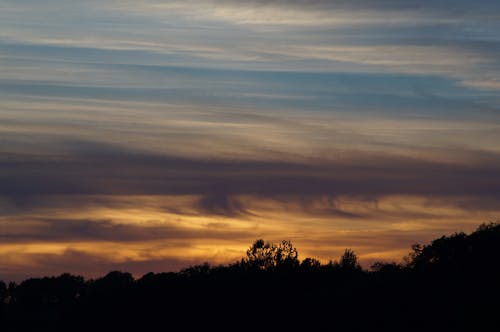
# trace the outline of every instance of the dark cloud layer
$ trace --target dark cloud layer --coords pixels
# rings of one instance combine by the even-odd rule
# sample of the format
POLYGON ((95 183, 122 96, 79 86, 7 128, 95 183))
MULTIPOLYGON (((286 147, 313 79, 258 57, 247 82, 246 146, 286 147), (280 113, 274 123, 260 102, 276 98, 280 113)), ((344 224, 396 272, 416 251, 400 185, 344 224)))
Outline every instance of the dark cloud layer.
POLYGON ((481 20, 493 20, 497 19, 496 11, 500 10, 500 5, 498 1, 492 0, 481 0, 479 6, 478 2, 463 0, 353 0, 245 0, 247 1, 233 0, 214 1, 212 0, 201 0, 197 3, 232 4, 236 6, 248 7, 253 6, 258 8, 275 7, 285 11, 291 9, 305 11, 323 11, 328 12, 357 11, 361 14, 365 11, 373 11, 390 13, 397 12, 411 14, 420 14, 424 16, 438 15, 443 18, 458 18, 462 20, 465 18, 469 18, 481 20))
POLYGON ((91 152, 58 159, 35 160, 3 157, 0 163, 0 195, 14 199, 36 195, 201 195, 208 197, 199 203, 200 207, 217 213, 231 210, 233 214, 243 212, 237 202, 229 201, 227 196, 244 195, 257 195, 261 196, 292 195, 306 196, 311 195, 366 195, 381 196, 394 194, 425 195, 459 195, 500 197, 500 155, 475 152, 469 153, 470 163, 448 163, 385 155, 362 155, 338 161, 291 162, 208 160, 180 158, 168 156, 152 155, 130 151, 112 150, 108 148, 103 149, 107 153, 91 152))
POLYGON ((108 220, 76 219, 60 219, 38 218, 25 220, 10 220, 6 223, 0 223, 2 230, 0 234, 0 240, 3 244, 12 243, 63 242, 69 243, 71 242, 86 241, 99 242, 103 241, 112 242, 127 242, 142 241, 187 239, 191 240, 202 239, 249 238, 247 233, 234 231, 225 227, 198 229, 194 230, 177 227, 171 224, 165 224, 150 222, 147 226, 134 224, 121 224, 108 220))
POLYGON ((233 217, 243 217, 253 215, 245 207, 243 203, 236 198, 230 196, 220 192, 214 192, 213 194, 207 195, 198 201, 196 205, 197 210, 203 213, 208 214, 212 214, 233 217))
MULTIPOLYGON (((365 8, 388 9, 407 9, 430 8, 447 8, 449 9, 455 6, 471 8, 477 8, 470 1, 464 0, 407 0, 403 1, 399 0, 312 0, 247 0, 243 1, 229 0, 224 0, 223 3, 257 4, 262 5, 293 6, 308 8, 339 9, 340 8, 365 8)), ((481 4, 488 7, 498 7, 498 2, 491 0, 482 0, 481 4)), ((200 2, 208 2, 203 0, 200 2)))

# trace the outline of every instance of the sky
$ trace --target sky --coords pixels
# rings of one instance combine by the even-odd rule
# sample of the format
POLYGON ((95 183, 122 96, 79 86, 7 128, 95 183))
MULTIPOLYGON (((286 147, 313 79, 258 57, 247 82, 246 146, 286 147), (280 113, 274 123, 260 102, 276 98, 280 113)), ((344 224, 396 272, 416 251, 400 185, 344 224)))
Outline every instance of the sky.
POLYGON ((69 272, 90 277, 100 276, 111 270, 128 270, 138 277, 147 272, 174 271, 198 263, 224 264, 240 259, 254 240, 261 238, 274 242, 289 240, 298 248, 301 259, 310 256, 325 262, 337 258, 346 247, 355 250, 365 267, 378 260, 400 261, 414 243, 423 243, 445 234, 476 229, 479 224, 500 219, 500 2, 493 0, 369 0, 249 0, 187 0, 183 1, 135 0, 0 0, 0 279, 11 280, 69 272))

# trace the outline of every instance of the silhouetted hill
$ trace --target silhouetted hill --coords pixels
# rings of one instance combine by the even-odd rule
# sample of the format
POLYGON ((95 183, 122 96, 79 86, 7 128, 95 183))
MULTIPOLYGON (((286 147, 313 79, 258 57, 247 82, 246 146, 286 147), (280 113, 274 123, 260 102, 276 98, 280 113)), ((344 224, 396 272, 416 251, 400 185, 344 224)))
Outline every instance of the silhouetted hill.
POLYGON ((299 262, 297 249, 287 240, 276 246, 259 239, 250 247, 245 258, 233 264, 222 266, 199 265, 190 267, 178 273, 148 273, 136 281, 129 273, 114 271, 99 279, 85 281, 82 277, 66 274, 56 277, 26 280, 18 285, 0 283, 1 331, 104 331, 195 330, 263 330, 280 329, 314 331, 500 331, 500 224, 481 225, 473 234, 459 233, 439 238, 424 246, 416 245, 402 263, 376 263, 369 272, 360 268, 355 252, 347 249, 338 261, 323 264, 310 257, 299 262))

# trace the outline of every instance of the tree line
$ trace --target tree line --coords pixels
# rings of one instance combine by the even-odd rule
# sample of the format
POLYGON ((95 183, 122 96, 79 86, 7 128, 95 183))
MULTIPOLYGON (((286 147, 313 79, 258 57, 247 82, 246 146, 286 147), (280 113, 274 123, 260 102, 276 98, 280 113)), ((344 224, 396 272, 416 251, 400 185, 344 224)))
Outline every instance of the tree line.
POLYGON ((190 267, 175 273, 149 273, 136 280, 128 272, 114 271, 101 278, 90 280, 66 273, 56 277, 32 278, 17 284, 0 282, 0 331, 74 331, 105 330, 139 331, 153 329, 170 330, 183 329, 228 330, 269 329, 276 328, 336 331, 494 331, 500 331, 500 223, 481 224, 472 234, 458 233, 438 238, 426 245, 415 245, 401 263, 377 262, 368 271, 362 268, 355 253, 347 248, 338 260, 324 264, 313 258, 299 259, 298 251, 289 240, 274 245, 261 239, 254 242, 240 261, 226 265, 213 266, 207 263, 190 267))

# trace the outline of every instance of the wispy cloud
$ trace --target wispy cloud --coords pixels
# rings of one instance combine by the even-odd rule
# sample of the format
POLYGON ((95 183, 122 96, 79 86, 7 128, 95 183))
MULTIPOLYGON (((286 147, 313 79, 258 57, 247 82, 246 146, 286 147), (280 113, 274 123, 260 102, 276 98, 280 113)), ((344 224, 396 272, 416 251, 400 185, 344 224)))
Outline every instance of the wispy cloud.
POLYGON ((386 1, 367 2, 321 1, 310 2, 298 1, 204 1, 166 2, 152 1, 134 2, 122 1, 118 7, 106 1, 97 3, 79 3, 69 7, 58 1, 52 6, 33 3, 8 3, 3 6, 12 9, 5 11, 6 24, 18 15, 34 16, 28 26, 16 24, 6 25, 1 37, 14 43, 100 49, 105 50, 143 52, 147 54, 136 54, 135 60, 149 58, 147 53, 171 57, 170 62, 184 65, 263 69, 337 71, 399 72, 403 73, 445 75, 459 81, 470 82, 464 85, 476 88, 497 89, 497 84, 472 84, 487 75, 492 82, 499 79, 498 41, 494 33, 498 28, 498 4, 483 0, 480 7, 465 1, 449 2, 410 1, 405 3, 386 1), (55 14, 53 10, 55 4, 61 5, 72 20, 45 20, 55 14), (488 43, 488 48, 477 44, 488 43), (35 18, 34 9, 38 14, 35 18))
POLYGON ((425 241, 444 232, 468 230, 498 214, 500 179, 500 83, 500 10, 498 1, 362 0, 347 1, 263 0, 118 1, 0 0, 0 236, 1 274, 17 279, 29 272, 69 271, 95 275, 113 268, 131 269, 136 273, 172 269, 205 260, 225 263, 242 255, 246 246, 258 236, 277 241, 288 237, 296 242, 305 254, 331 260, 346 246, 356 248, 366 262, 377 257, 398 258, 413 241, 425 241))

